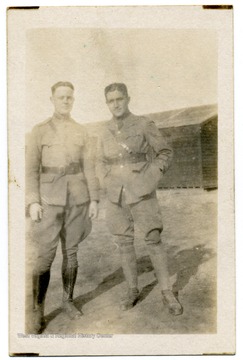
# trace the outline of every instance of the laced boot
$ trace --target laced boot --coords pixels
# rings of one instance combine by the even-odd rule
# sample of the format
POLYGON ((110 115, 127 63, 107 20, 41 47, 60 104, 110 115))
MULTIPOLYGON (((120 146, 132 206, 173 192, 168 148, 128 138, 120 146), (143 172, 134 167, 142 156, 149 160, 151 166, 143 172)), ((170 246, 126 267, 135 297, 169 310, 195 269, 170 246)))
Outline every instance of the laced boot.
POLYGON ((33 315, 32 328, 30 332, 34 334, 41 334, 45 326, 44 312, 45 298, 50 278, 50 271, 48 271, 40 275, 33 275, 33 315))
POLYGON ((77 267, 69 267, 71 268, 66 267, 62 272, 63 286, 63 309, 68 316, 71 320, 78 319, 83 315, 83 313, 77 309, 73 302, 73 291, 77 276, 77 267))
POLYGON ((132 289, 128 289, 126 296, 122 299, 120 307, 121 310, 124 311, 128 310, 135 306, 138 300, 139 296, 139 292, 137 288, 130 288, 132 289))
POLYGON ((133 244, 127 244, 124 246, 120 247, 121 262, 124 275, 128 288, 127 294, 123 297, 121 301, 120 308, 123 311, 125 311, 132 308, 136 303, 137 302, 139 293, 138 288, 138 283, 137 264, 135 250, 133 244))
POLYGON ((178 298, 178 293, 173 293, 170 289, 169 279, 169 275, 167 261, 167 255, 164 250, 162 243, 160 242, 156 244, 152 244, 148 245, 149 252, 150 256, 158 281, 159 285, 161 289, 168 289, 166 290, 162 290, 163 302, 169 309, 169 312, 174 315, 179 315, 183 313, 183 309, 177 298, 178 298))
MULTIPOLYGON (((162 293, 163 301, 164 305, 168 307, 170 315, 171 314, 177 316, 182 314, 183 312, 183 308, 179 301, 177 299, 175 295, 172 291, 172 290, 167 289, 169 290, 163 290, 162 293)), ((178 294, 177 295, 178 297, 178 294)))

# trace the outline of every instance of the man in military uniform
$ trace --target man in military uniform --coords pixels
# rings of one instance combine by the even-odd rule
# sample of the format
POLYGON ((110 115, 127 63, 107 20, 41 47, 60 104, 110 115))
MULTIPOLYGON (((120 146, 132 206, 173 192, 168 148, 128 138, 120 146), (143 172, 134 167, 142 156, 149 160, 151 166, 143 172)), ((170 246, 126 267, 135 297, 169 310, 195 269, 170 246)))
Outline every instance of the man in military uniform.
POLYGON ((82 314, 73 304, 73 293, 77 275, 78 264, 77 257, 78 245, 91 231, 91 220, 97 216, 98 186, 95 174, 95 166, 88 142, 87 134, 83 126, 74 121, 70 115, 74 100, 74 86, 68 82, 59 82, 52 86, 51 100, 54 106, 55 111, 52 117, 34 127, 31 136, 30 142, 27 147, 26 162, 26 184, 27 206, 33 225, 32 232, 37 251, 33 275, 33 293, 34 305, 33 328, 30 332, 41 333, 44 325, 44 303, 50 277, 50 269, 55 256, 58 243, 60 238, 63 256, 62 269, 63 293, 63 309, 71 319, 78 319, 82 314))
POLYGON ((106 190, 108 199, 106 217, 111 233, 116 236, 120 251, 122 268, 128 287, 128 292, 121 302, 121 310, 128 310, 135 305, 139 295, 136 257, 134 246, 134 222, 138 225, 144 234, 147 247, 162 293, 163 302, 168 306, 170 313, 177 315, 182 314, 182 307, 177 298, 173 293, 169 280, 167 264, 167 257, 161 241, 161 233, 163 228, 160 209, 156 195, 156 190, 159 182, 170 164, 172 157, 172 150, 167 144, 154 123, 147 118, 133 115, 129 110, 129 98, 126 85, 121 83, 114 83, 105 88, 106 103, 114 118, 106 123, 99 137, 97 156, 97 170, 101 184, 106 190))

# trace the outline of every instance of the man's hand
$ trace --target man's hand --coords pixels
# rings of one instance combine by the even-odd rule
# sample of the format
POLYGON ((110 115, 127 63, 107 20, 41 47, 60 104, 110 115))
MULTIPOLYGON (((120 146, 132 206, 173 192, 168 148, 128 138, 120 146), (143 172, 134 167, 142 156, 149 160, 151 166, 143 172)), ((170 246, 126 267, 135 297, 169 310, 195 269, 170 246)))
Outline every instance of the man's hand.
POLYGON ((38 203, 34 203, 30 205, 29 209, 29 213, 32 221, 39 222, 41 221, 43 214, 43 210, 42 206, 38 203))
POLYGON ((98 214, 98 205, 97 201, 91 201, 89 208, 89 217, 92 219, 90 220, 97 218, 98 214))

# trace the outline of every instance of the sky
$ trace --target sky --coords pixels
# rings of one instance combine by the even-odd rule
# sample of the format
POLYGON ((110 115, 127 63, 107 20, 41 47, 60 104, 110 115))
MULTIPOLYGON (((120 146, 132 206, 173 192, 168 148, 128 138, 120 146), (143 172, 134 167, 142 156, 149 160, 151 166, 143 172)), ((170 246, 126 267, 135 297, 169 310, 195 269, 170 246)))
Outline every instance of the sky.
POLYGON ((216 34, 213 30, 203 29, 121 29, 95 28, 91 29, 77 28, 43 28, 27 30, 26 35, 26 130, 28 131, 37 123, 46 119, 52 114, 53 110, 50 100, 50 88, 56 81, 71 81, 75 87, 75 100, 72 116, 80 123, 103 121, 111 117, 106 105, 103 92, 105 86, 113 82, 126 82, 131 100, 129 109, 136 114, 145 114, 199 105, 217 103, 217 41, 216 34))

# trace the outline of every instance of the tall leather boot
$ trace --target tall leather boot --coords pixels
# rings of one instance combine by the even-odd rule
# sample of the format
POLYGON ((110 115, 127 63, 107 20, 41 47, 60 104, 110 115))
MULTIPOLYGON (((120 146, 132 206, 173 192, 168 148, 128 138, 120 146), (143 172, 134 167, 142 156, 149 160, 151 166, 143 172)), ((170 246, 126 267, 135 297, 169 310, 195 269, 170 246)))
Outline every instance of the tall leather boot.
POLYGON ((159 285, 161 289, 162 297, 164 305, 168 307, 170 313, 174 315, 181 315, 183 311, 183 307, 179 302, 175 295, 172 291, 169 282, 169 276, 167 262, 167 256, 163 248, 162 242, 155 244, 150 244, 147 246, 149 253, 158 281, 159 285))
POLYGON ((62 270, 63 290, 63 308, 66 313, 69 317, 70 319, 75 320, 73 319, 78 319, 83 315, 81 311, 78 310, 73 303, 73 296, 74 286, 76 281, 78 268, 76 267, 67 267, 62 270))
POLYGON ((135 250, 133 245, 128 245, 124 246, 121 246, 120 249, 121 262, 124 275, 128 288, 127 294, 122 298, 120 307, 122 311, 125 311, 132 308, 136 303, 138 299, 139 294, 138 287, 138 283, 137 264, 135 250))
POLYGON ((45 273, 39 275, 35 274, 33 276, 33 320, 31 333, 36 334, 40 334, 43 330, 45 325, 44 316, 44 312, 45 298, 50 278, 50 271, 46 271, 45 273))

